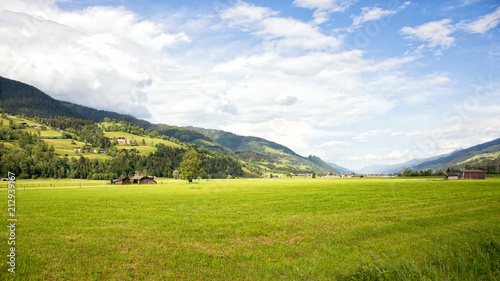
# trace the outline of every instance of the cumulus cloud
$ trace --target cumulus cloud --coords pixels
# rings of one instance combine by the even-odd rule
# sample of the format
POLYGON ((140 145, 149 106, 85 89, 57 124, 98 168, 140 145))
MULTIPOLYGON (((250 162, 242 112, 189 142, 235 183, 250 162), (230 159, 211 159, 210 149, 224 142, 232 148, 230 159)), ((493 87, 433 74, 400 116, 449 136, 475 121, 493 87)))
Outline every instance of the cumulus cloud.
POLYGON ((292 96, 278 95, 275 100, 278 104, 282 105, 286 105, 289 106, 295 104, 297 101, 298 100, 297 97, 293 96, 292 96))
POLYGON ((471 22, 466 21, 462 21, 458 26, 464 30, 470 33, 479 33, 481 34, 486 32, 496 27, 500 22, 500 7, 498 7, 495 11, 489 14, 483 16, 476 20, 471 22))
POLYGON ((56 98, 102 109, 117 109, 121 112, 133 114, 140 117, 151 117, 146 105, 148 97, 147 88, 152 83, 151 68, 159 67, 157 56, 161 50, 190 43, 189 37, 183 33, 170 33, 160 25, 147 20, 141 20, 133 13, 122 8, 94 7, 78 11, 64 11, 58 8, 55 1, 38 2, 6 1, 0 12, 0 35, 3 39, 0 43, 0 54, 3 59, 0 70, 4 75, 36 86, 56 98))
POLYGON ((359 28, 361 26, 366 22, 379 20, 395 14, 401 10, 405 9, 405 8, 412 3, 408 1, 403 4, 397 8, 392 10, 386 10, 379 7, 363 7, 360 16, 353 16, 353 23, 351 29, 359 28))
POLYGON ((290 18, 279 17, 277 13, 267 8, 259 7, 241 1, 237 6, 229 8, 221 12, 221 18, 228 21, 232 25, 246 31, 250 32, 266 41, 271 45, 281 49, 297 48, 305 50, 337 50, 341 43, 340 39, 322 34, 317 27, 307 23, 290 18))
POLYGON ((295 0, 293 3, 295 6, 304 8, 313 9, 315 10, 313 15, 315 19, 315 23, 320 24, 326 22, 329 18, 329 14, 336 12, 343 12, 357 1, 355 0, 295 0))
POLYGON ((260 7, 246 3, 247 2, 240 2, 239 4, 233 7, 223 10, 220 15, 223 20, 228 20, 231 25, 239 27, 243 27, 250 28, 251 24, 258 23, 267 18, 278 15, 278 12, 272 11, 272 9, 265 7, 260 7))
POLYGON ((450 35, 455 31, 455 27, 451 23, 453 22, 449 19, 442 19, 444 20, 430 22, 413 28, 411 27, 403 27, 400 31, 406 38, 412 40, 426 42, 418 48, 429 48, 435 50, 438 54, 454 45, 455 45, 455 38, 450 35))
POLYGON ((373 130, 365 132, 364 132, 357 135, 358 136, 353 137, 353 139, 359 142, 365 142, 369 139, 371 138, 375 138, 390 135, 392 132, 392 130, 373 130))

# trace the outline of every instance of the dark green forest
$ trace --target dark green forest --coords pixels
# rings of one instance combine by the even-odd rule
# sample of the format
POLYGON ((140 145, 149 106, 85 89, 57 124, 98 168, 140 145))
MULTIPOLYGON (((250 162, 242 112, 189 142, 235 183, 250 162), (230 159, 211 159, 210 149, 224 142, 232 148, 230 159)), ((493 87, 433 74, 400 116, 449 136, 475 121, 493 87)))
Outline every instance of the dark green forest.
POLYGON ((85 117, 67 108, 51 97, 42 92, 36 88, 19 82, 2 77, 0 77, 0 108, 5 109, 7 113, 10 113, 24 115, 30 117, 45 117, 66 116, 85 119, 85 117))

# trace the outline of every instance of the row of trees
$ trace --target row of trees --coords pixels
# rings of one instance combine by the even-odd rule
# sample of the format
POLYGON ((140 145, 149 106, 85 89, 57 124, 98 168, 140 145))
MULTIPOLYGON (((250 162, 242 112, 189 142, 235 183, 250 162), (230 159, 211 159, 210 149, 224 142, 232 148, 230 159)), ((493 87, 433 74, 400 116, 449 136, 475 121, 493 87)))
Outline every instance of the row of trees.
POLYGON ((500 173, 500 157, 495 158, 497 159, 483 159, 481 163, 477 163, 469 164, 458 166, 452 166, 448 167, 447 171, 450 172, 456 172, 463 169, 469 170, 473 169, 477 169, 485 171, 488 174, 495 174, 500 173))
POLYGON ((414 171, 410 169, 405 170, 400 173, 399 176, 442 176, 444 175, 444 172, 441 170, 434 171, 430 168, 426 170, 418 170, 414 171))

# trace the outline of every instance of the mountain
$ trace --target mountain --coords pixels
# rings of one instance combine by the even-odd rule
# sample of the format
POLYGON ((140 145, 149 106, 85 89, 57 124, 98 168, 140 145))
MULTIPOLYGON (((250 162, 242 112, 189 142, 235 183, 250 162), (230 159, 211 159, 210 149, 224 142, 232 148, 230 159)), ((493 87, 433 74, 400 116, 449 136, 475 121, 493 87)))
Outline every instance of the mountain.
POLYGON ((161 135, 174 138, 182 142, 191 143, 204 147, 210 150, 237 157, 242 161, 254 161, 253 165, 255 175, 258 169, 280 171, 293 171, 300 172, 309 171, 339 173, 336 169, 325 163, 317 156, 302 157, 287 147, 261 138, 248 136, 239 136, 235 134, 219 130, 212 130, 194 127, 182 127, 160 124, 153 124, 147 121, 132 116, 104 110, 99 110, 68 102, 56 100, 35 88, 24 83, 0 77, 0 93, 2 105, 6 112, 14 114, 23 114, 27 116, 48 117, 64 116, 82 119, 89 119, 102 123, 106 118, 125 121, 151 131, 155 131, 161 135))
POLYGON ((65 116, 77 118, 85 118, 83 115, 69 109, 64 106, 56 100, 34 87, 17 81, 8 79, 0 76, 0 107, 7 113, 23 115, 30 117, 48 117, 65 116))
POLYGON ((335 169, 340 173, 342 174, 346 174, 355 173, 355 172, 349 169, 338 165, 334 163, 328 162, 324 162, 335 169))
MULTIPOLYGON (((404 170, 410 169, 414 170, 416 166, 422 163, 436 158, 436 157, 432 157, 434 158, 415 159, 402 163, 395 164, 391 165, 374 165, 368 166, 361 168, 358 172, 362 173, 363 174, 397 174, 404 170)), ((444 155, 441 155, 437 157, 442 157, 444 155)))
POLYGON ((423 159, 414 159, 407 162, 391 165, 374 165, 365 167, 359 170, 360 173, 366 174, 370 173, 379 174, 399 173, 404 170, 410 169, 415 171, 431 169, 436 170, 445 170, 449 167, 454 165, 457 169, 461 168, 472 167, 481 168, 487 170, 490 165, 489 171, 494 172, 498 169, 500 169, 500 138, 492 141, 481 144, 465 149, 458 150, 451 153, 423 159), (493 170, 492 166, 496 167, 493 170))
POLYGON ((288 148, 284 146, 271 141, 266 140, 262 138, 257 137, 245 136, 236 135, 236 134, 220 130, 197 128, 199 127, 185 127, 188 129, 196 131, 208 137, 212 140, 221 145, 228 148, 233 151, 238 151, 242 152, 245 151, 249 151, 264 154, 267 152, 276 153, 283 153, 298 156, 295 152, 288 148))
POLYGON ((83 115, 87 118, 91 119, 97 122, 104 122, 108 118, 111 120, 118 120, 125 121, 149 130, 158 132, 160 135, 164 135, 169 137, 173 137, 183 142, 187 142, 205 146, 207 148, 224 153, 224 148, 214 143, 207 137, 202 134, 187 128, 180 127, 160 124, 153 124, 145 120, 137 118, 133 116, 104 110, 100 110, 64 101, 58 101, 69 109, 83 115))
POLYGON ((488 165, 496 165, 495 170, 500 163, 500 138, 494 140, 468 148, 456 151, 448 155, 431 160, 423 162, 415 166, 413 170, 422 170, 430 168, 433 169, 445 169, 450 166, 458 166, 458 168, 464 168, 468 166, 482 167, 486 170, 488 165))
POLYGON ((317 156, 302 157, 289 148, 282 145, 262 138, 249 136, 242 136, 232 133, 220 130, 199 128, 197 127, 185 127, 198 132, 208 137, 213 141, 218 144, 229 149, 234 152, 251 152, 272 159, 276 169, 302 171, 311 171, 331 173, 338 173, 337 170, 324 162, 317 156))
POLYGON ((104 122, 106 118, 125 121, 134 124, 143 128, 149 128, 152 124, 145 120, 139 119, 130 115, 120 114, 115 112, 100 110, 64 101, 57 101, 63 105, 70 110, 97 122, 104 122))

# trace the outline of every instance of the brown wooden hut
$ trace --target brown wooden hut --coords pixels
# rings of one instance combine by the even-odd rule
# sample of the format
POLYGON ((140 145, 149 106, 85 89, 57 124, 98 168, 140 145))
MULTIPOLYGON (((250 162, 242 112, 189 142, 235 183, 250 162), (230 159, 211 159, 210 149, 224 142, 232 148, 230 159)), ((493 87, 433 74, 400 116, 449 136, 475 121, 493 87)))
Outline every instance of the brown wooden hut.
POLYGON ((484 179, 486 178, 486 174, 485 171, 481 170, 461 170, 459 171, 460 175, 460 178, 463 179, 484 179))
POLYGON ((130 178, 129 178, 125 176, 121 176, 116 179, 112 180, 113 184, 121 184, 126 185, 131 184, 131 182, 130 178))
POLYGON ((131 178, 132 183, 137 184, 156 184, 157 182, 155 181, 153 176, 144 176, 136 175, 131 178))

